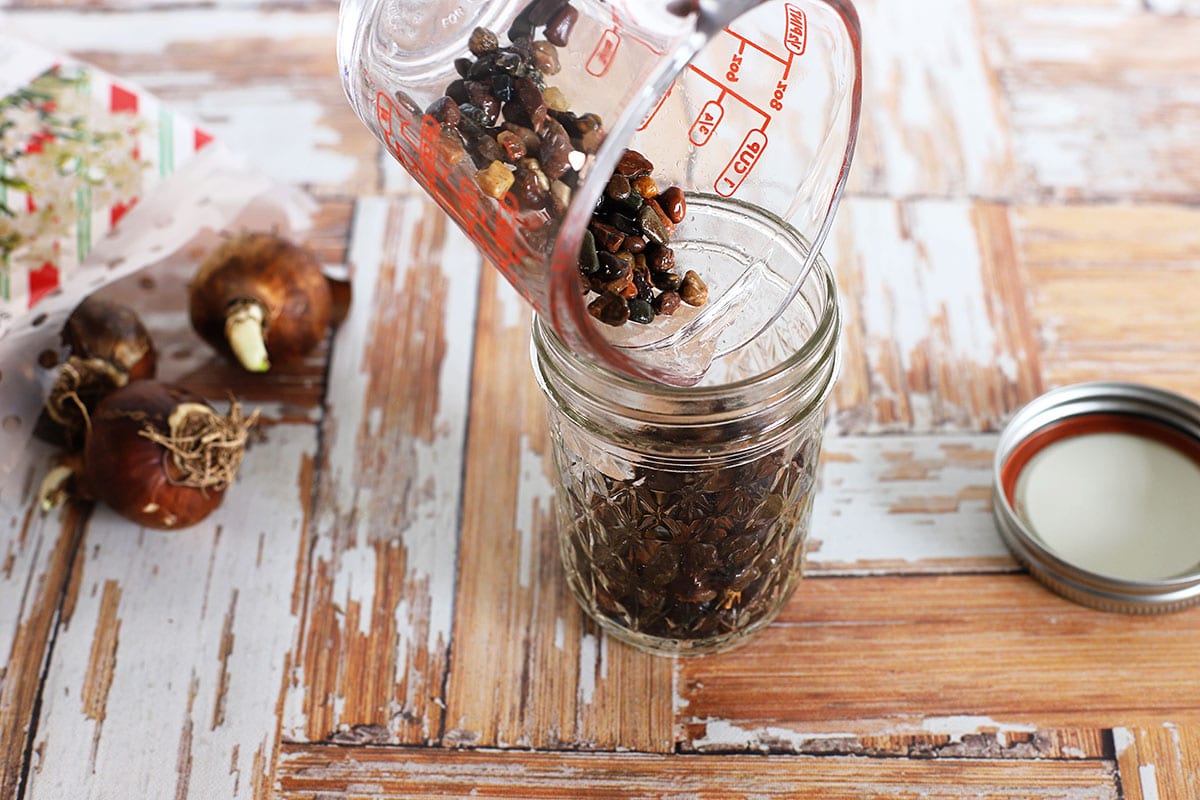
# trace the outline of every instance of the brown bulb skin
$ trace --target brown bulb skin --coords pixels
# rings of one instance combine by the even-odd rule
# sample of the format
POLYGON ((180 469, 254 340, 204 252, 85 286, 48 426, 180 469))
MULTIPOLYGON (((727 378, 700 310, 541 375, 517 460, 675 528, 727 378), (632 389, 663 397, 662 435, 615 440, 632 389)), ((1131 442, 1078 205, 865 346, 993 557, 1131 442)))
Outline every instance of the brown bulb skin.
POLYGON ((203 339, 221 353, 236 361, 225 333, 226 315, 232 306, 247 301, 258 302, 264 310, 265 346, 272 364, 285 363, 310 353, 325 338, 331 315, 331 293, 319 261, 311 251, 274 234, 248 233, 227 240, 203 262, 190 289, 189 309, 192 326, 203 339))
POLYGON ((135 381, 109 394, 96 408, 84 452, 84 465, 80 493, 104 502, 119 514, 142 526, 166 530, 184 528, 199 522, 219 506, 223 498, 224 491, 173 485, 168 477, 176 477, 167 450, 138 433, 148 423, 164 434, 169 433, 168 418, 180 403, 204 403, 202 399, 186 390, 156 381, 135 381))
POLYGON ((131 381, 154 377, 156 369, 156 353, 147 330, 136 313, 128 306, 91 295, 83 301, 69 315, 62 332, 62 341, 71 354, 83 358, 100 358, 109 362, 126 374, 131 381))

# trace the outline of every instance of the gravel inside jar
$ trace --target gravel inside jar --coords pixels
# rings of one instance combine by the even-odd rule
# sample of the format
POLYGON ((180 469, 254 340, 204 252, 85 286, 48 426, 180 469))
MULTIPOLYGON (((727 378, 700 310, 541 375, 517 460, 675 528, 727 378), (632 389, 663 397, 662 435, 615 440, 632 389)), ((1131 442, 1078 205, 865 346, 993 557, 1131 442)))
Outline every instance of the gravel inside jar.
POLYGON ((561 541, 569 582, 589 611, 639 635, 694 644, 760 628, 773 618, 799 581, 811 510, 819 437, 817 430, 742 465, 681 472, 636 467, 629 478, 613 478, 586 464, 572 464, 581 479, 560 484, 560 523, 569 529, 561 541))

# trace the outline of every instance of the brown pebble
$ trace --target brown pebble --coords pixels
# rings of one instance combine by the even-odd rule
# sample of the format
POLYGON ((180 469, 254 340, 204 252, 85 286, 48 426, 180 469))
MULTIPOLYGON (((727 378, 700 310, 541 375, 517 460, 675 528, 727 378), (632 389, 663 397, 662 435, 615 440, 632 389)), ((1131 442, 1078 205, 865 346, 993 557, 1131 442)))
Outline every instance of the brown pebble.
POLYGON ((660 204, 660 198, 653 198, 647 200, 645 204, 652 209, 667 232, 667 236, 670 237, 674 235, 675 229, 674 223, 667 213, 665 212, 660 204))
POLYGON ((497 142, 505 152, 505 160, 515 164, 526 156, 527 150, 524 140, 519 135, 507 130, 503 130, 497 134, 496 139, 497 142))
POLYGON ((652 270, 667 272, 673 270, 675 266, 675 255, 673 249, 669 247, 657 246, 646 248, 647 260, 652 270))
POLYGON ((663 192, 656 200, 672 223, 677 224, 683 221, 686 215, 686 198, 681 188, 674 185, 663 192))
POLYGON ((498 38, 494 32, 482 27, 476 27, 470 37, 468 44, 468 48, 472 54, 478 57, 498 49, 499 43, 498 38))
POLYGON ((461 117, 461 113, 456 102, 451 98, 447 96, 442 96, 429 105, 426 114, 441 123, 447 125, 455 126, 459 124, 461 117))
POLYGON ((631 179, 650 174, 654 164, 639 152, 631 149, 626 149, 619 160, 615 170, 619 174, 631 179))
POLYGON ((630 252, 636 254, 640 254, 644 252, 648 245, 647 239, 642 236, 627 236, 623 247, 630 252))
POLYGON ((554 15, 547 24, 544 33, 545 39, 551 43, 560 47, 566 46, 579 15, 578 10, 568 4, 554 15))
POLYGON ((465 87, 470 103, 480 109, 484 116, 482 123, 486 126, 494 125, 500 113, 501 105, 492 93, 490 84, 480 81, 467 81, 465 87))
POLYGON ((693 306, 703 306, 708 300, 708 287, 700 278, 694 270, 688 270, 684 276, 679 291, 681 299, 686 303, 693 306))
POLYGON ((609 224, 594 219, 590 225, 598 248, 611 253, 615 253, 620 250, 626 235, 609 224))
POLYGON ((625 324, 629 318, 629 310, 627 301, 618 295, 610 293, 604 293, 588 304, 588 311, 593 317, 606 324, 617 326, 625 324))
POLYGON ((667 315, 669 316, 674 314, 681 304, 681 297, 677 292, 668 290, 660 293, 656 296, 652 302, 652 306, 657 314, 667 315))
POLYGON ((604 195, 610 199, 620 201, 627 199, 630 195, 632 188, 628 179, 621 175, 613 173, 604 191, 604 195))
POLYGON ((519 207, 524 211, 540 210, 544 208, 549 200, 548 192, 543 189, 537 175, 533 170, 518 168, 514 173, 514 181, 508 192, 516 197, 519 207))
POLYGON ((532 151, 536 151, 540 146, 540 139, 535 131, 528 127, 520 125, 510 121, 506 121, 503 126, 504 130, 511 132, 520 137, 525 145, 527 152, 532 151))
POLYGON ((571 142, 563 126, 556 120, 548 117, 544 124, 539 155, 543 170, 549 178, 554 179, 561 177, 570 167, 569 157, 572 150, 571 142))
POLYGON ((545 75, 550 76, 558 74, 561 70, 561 66, 557 48, 551 43, 544 41, 537 41, 532 44, 533 53, 532 58, 535 66, 545 75))
POLYGON ((535 27, 545 25, 567 4, 567 0, 534 0, 523 13, 531 24, 535 27))
POLYGON ((496 140, 489 135, 485 134, 470 140, 470 151, 477 167, 484 168, 494 161, 504 161, 505 153, 496 140))
POLYGON ((466 144, 461 135, 454 126, 442 125, 437 147, 439 162, 443 164, 455 165, 467 157, 466 144))

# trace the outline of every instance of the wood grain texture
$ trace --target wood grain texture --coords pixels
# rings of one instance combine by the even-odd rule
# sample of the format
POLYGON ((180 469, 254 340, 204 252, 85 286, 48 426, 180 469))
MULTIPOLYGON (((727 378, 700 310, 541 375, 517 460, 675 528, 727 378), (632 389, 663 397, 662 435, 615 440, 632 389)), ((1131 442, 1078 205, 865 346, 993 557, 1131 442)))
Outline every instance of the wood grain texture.
POLYGON ((455 667, 448 682, 446 742, 483 747, 624 748, 655 752, 670 749, 672 668, 669 660, 650 656, 610 640, 586 618, 567 589, 561 565, 552 508, 553 474, 543 399, 528 362, 530 313, 511 289, 489 269, 484 274, 478 330, 467 473, 453 651, 455 667))
POLYGON ((991 511, 992 459, 996 438, 994 434, 944 435, 845 436, 830 432, 824 442, 807 555, 806 574, 821 576, 838 575, 1014 571, 1016 565, 998 535, 991 511))
POLYGON ((58 628, 54 658, 46 674, 33 748, 35 752, 25 798, 136 796, 189 798, 266 796, 277 740, 277 718, 289 649, 294 647, 299 628, 297 567, 307 550, 307 522, 316 439, 313 425, 276 425, 248 452, 238 479, 220 508, 198 526, 174 533, 139 529, 103 507, 96 507, 89 521, 58 628))
POLYGON ((1063 384, 1082 380, 1113 379, 1150 383, 1200 398, 1200 304, 1200 210, 1187 205, 1114 205, 1048 206, 1019 207, 1014 214, 1023 273, 1041 352, 1042 368, 1048 384, 1063 384))
POLYGON ((1013 410, 1039 394, 1038 356, 1030 328, 1004 208, 955 200, 902 202, 888 199, 849 198, 843 204, 824 253, 834 268, 845 307, 844 366, 834 393, 832 414, 838 431, 851 434, 958 432, 997 429, 1013 410))
POLYGON ((278 779, 281 800, 360 800, 420 796, 493 798, 633 800, 686 797, 690 800, 736 800, 744 798, 790 798, 794 800, 882 800, 886 798, 1020 800, 1117 800, 1119 796, 1111 761, 988 761, 971 759, 935 761, 823 757, 699 756, 673 757, 628 753, 623 754, 517 753, 466 751, 449 754, 415 750, 336 749, 291 747, 281 761, 278 779))
POLYGON ((1154 800, 1158 798, 1180 798, 1200 796, 1200 727, 1195 724, 1179 724, 1165 722, 1154 727, 1134 728, 1117 727, 1112 732, 1125 800, 1154 800))
POLYGON ((1013 157, 1005 106, 993 69, 981 44, 985 32, 974 4, 965 0, 933 0, 923 3, 919 14, 908 4, 876 0, 856 1, 863 30, 863 109, 861 130, 848 189, 849 193, 898 198, 918 197, 1003 198, 1014 192, 1013 157))
POLYGON ((1200 160, 1195 158, 1194 133, 1200 119, 1200 66, 1195 57, 1200 32, 1200 16, 1179 14, 1182 3, 1089 2, 982 0, 978 3, 987 53, 1002 88, 1015 163, 1013 197, 1031 201, 1052 198, 1075 201, 1085 199, 1195 200, 1200 194, 1200 160))
POLYGON ((46 516, 36 506, 36 495, 42 476, 51 463, 50 448, 36 441, 30 443, 26 468, 13 470, 0 488, 0 511, 3 515, 3 525, 0 529, 0 797, 16 797, 26 765, 26 752, 41 686, 42 676, 51 653, 51 645, 62 610, 71 569, 80 539, 87 510, 80 506, 70 506, 46 516))
POLYGON ((451 633, 471 356, 468 336, 476 314, 479 259, 461 235, 421 197, 378 199, 359 200, 348 259, 354 287, 353 310, 337 336, 332 353, 317 503, 317 534, 305 616, 304 647, 296 657, 284 729, 287 737, 299 740, 359 740, 427 743, 441 735, 443 691, 451 633))
POLYGON ((1012 575, 921 577, 875 577, 804 580, 777 623, 742 648, 726 656, 681 661, 678 691, 684 719, 728 721, 744 731, 767 726, 844 734, 878 732, 864 721, 897 718, 906 726, 914 719, 981 716, 987 725, 1022 726, 1025 730, 1103 728, 1138 720, 1197 718, 1200 711, 1200 609, 1151 617, 1101 613, 1063 600, 1023 574, 1012 575))

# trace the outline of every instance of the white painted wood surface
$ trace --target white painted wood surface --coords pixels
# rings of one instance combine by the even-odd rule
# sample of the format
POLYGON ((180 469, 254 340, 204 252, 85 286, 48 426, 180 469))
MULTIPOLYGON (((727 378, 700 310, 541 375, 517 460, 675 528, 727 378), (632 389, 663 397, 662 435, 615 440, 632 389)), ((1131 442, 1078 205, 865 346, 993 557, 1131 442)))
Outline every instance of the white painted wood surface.
POLYGON ((53 659, 44 681, 27 791, 27 798, 188 797, 256 797, 269 782, 277 745, 278 708, 285 671, 298 634, 303 586, 296 571, 307 557, 307 522, 316 433, 312 425, 280 425, 267 428, 266 439, 247 454, 238 481, 229 490, 230 500, 199 525, 178 533, 138 529, 102 506, 93 512, 74 567, 68 601, 57 629, 53 659))
MULTIPOLYGON (((613 781, 627 791, 670 786, 683 769, 732 792, 751 784, 766 761, 734 752, 857 754, 864 758, 770 761, 770 770, 816 797, 830 786, 863 798, 862 780, 887 775, 895 791, 992 796, 1176 797, 1199 784, 1196 613, 1155 620, 1104 616, 1066 604, 1017 572, 990 524, 990 452, 997 429, 1015 409, 1050 385, 1096 377, 1132 377, 1200 396, 1196 215, 1200 10, 1192 0, 943 0, 917 5, 863 0, 866 111, 856 165, 828 251, 846 301, 845 366, 833 405, 812 534, 810 576, 782 619, 751 645, 722 659, 671 662, 630 651, 601 635, 567 595, 555 547, 542 403, 528 370, 526 308, 442 221, 347 109, 335 74, 333 2, 107 3, 11 1, 0 20, 150 88, 279 178, 303 185, 355 225, 322 232, 335 263, 348 239, 357 303, 331 348, 269 383, 236 384, 276 420, 213 524, 175 535, 136 531, 99 510, 74 546, 81 517, 27 513, 33 471, 0 495, 11 507, 0 522, 0 728, 3 781, 23 771, 25 728, 34 731, 22 797, 351 797, 385 785, 403 794, 418 780, 474 780, 496 795, 574 794, 592 767, 612 769, 613 751, 638 751, 613 781), (672 751, 707 752, 704 772, 672 751), (528 749, 588 751, 569 758, 528 749)), ((174 273, 139 296, 168 352, 168 373, 218 396, 235 375, 196 347, 175 309, 186 279, 174 273)))
POLYGON ((430 213, 430 200, 412 195, 394 199, 362 198, 357 205, 348 258, 355 301, 333 347, 322 436, 322 455, 303 654, 297 654, 289 681, 283 735, 301 741, 354 736, 354 726, 378 726, 371 741, 432 742, 440 736, 440 703, 451 636, 472 352, 468 342, 477 306, 480 258, 464 237, 440 216, 430 213))

